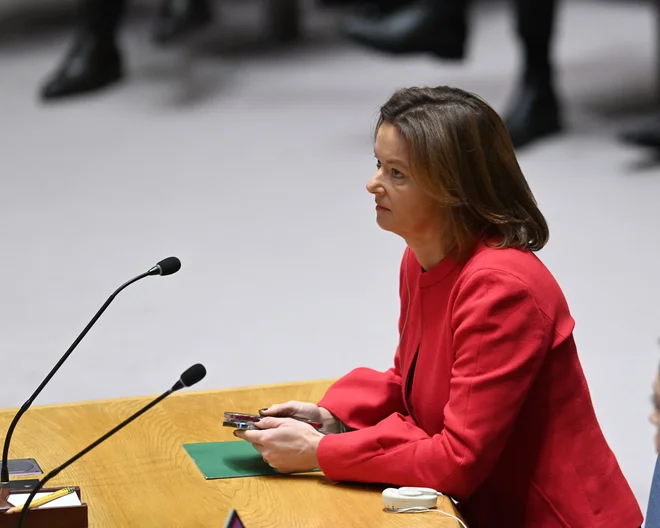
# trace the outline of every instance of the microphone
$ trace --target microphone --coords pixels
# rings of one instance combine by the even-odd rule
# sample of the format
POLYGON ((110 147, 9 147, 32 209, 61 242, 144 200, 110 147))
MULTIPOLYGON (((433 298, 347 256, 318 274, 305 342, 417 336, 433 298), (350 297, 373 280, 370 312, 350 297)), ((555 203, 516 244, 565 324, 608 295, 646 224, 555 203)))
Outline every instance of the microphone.
POLYGON ((148 271, 148 275, 158 275, 165 276, 173 274, 179 271, 181 267, 181 263, 179 259, 175 257, 169 257, 161 261, 148 271))
POLYGON ((18 524, 18 528, 22 528, 23 524, 31 503, 37 494, 48 481, 92 450, 163 400, 172 393, 186 387, 191 387, 203 379, 206 375, 206 368, 201 364, 195 364, 185 371, 177 382, 168 390, 162 394, 114 428, 60 466, 54 469, 49 473, 33 488, 24 505, 18 524))
MULTIPOLYGON (((130 285, 148 276, 157 275, 167 276, 176 273, 182 267, 179 259, 175 257, 169 257, 162 260, 149 270, 137 276, 120 286, 107 300, 46 377, 30 397, 21 407, 14 417, 10 425, 4 442, 0 472, 0 490, 7 488, 11 489, 9 474, 8 459, 10 442, 18 421, 27 410, 78 345, 103 313, 119 293, 130 285)), ((17 481, 16 488, 24 489, 28 484, 24 481, 17 481)), ((33 484, 36 480, 29 483, 33 484)))

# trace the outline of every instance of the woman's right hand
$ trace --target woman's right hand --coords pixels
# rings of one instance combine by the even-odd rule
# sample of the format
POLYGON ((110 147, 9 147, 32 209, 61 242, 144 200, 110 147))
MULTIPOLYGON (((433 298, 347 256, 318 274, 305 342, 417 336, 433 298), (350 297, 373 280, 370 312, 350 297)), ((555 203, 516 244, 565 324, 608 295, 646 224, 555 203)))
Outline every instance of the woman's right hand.
POLYGON ((324 432, 331 433, 339 432, 340 429, 339 420, 326 409, 309 402, 292 401, 272 405, 268 408, 259 410, 260 416, 285 417, 289 417, 305 419, 310 421, 322 423, 324 432))

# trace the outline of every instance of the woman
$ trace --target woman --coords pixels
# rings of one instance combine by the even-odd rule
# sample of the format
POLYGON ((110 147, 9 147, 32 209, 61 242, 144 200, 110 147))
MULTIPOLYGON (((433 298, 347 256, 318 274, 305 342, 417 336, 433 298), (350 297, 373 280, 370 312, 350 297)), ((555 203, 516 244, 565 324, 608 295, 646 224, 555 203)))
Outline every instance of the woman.
POLYGON ((406 89, 398 92, 381 108, 375 143, 377 171, 366 187, 375 196, 377 224, 407 241, 400 273, 401 314, 399 324, 400 340, 392 368, 384 373, 359 367, 336 382, 319 403, 288 402, 265 409, 257 430, 236 433, 254 444, 269 464, 284 473, 321 468, 329 479, 429 487, 456 498, 471 528, 500 526, 534 528, 638 528, 642 522, 642 513, 598 425, 572 334, 574 323, 559 285, 534 253, 547 243, 549 230, 515 158, 511 141, 498 114, 478 97, 451 87, 406 89), (282 416, 296 416, 324 422, 326 435, 305 424, 282 416))

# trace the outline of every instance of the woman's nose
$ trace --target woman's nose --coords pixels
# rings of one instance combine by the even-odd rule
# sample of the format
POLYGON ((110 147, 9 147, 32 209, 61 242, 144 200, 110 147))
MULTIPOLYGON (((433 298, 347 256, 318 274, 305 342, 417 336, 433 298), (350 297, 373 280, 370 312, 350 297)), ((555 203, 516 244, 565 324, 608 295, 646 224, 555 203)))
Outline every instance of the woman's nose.
POLYGON ((373 194, 377 194, 382 191, 382 187, 378 180, 378 173, 377 173, 372 176, 372 177, 367 183, 366 187, 367 191, 373 194))

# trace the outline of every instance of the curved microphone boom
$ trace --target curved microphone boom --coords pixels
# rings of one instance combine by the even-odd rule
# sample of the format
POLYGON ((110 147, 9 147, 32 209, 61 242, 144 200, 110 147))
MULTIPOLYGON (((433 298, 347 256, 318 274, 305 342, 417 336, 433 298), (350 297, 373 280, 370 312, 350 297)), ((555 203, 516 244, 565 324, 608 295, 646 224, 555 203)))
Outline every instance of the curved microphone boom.
POLYGON ((195 364, 184 372, 176 383, 168 390, 138 411, 83 450, 58 467, 54 469, 49 473, 33 488, 24 505, 18 524, 18 528, 22 528, 26 516, 30 505, 37 494, 48 481, 116 433, 156 405, 174 392, 193 385, 202 380, 206 375, 206 368, 201 364, 195 364))
POLYGON ((177 272, 181 267, 181 263, 179 259, 175 257, 169 257, 162 260, 148 271, 137 276, 122 285, 110 296, 54 367, 34 392, 22 406, 14 417, 9 427, 4 443, 2 455, 2 464, 0 470, 0 489, 5 488, 10 488, 8 461, 10 442, 15 428, 22 415, 26 412, 37 397, 82 340, 91 328, 119 293, 130 285, 146 277, 153 275, 169 275, 177 272))

